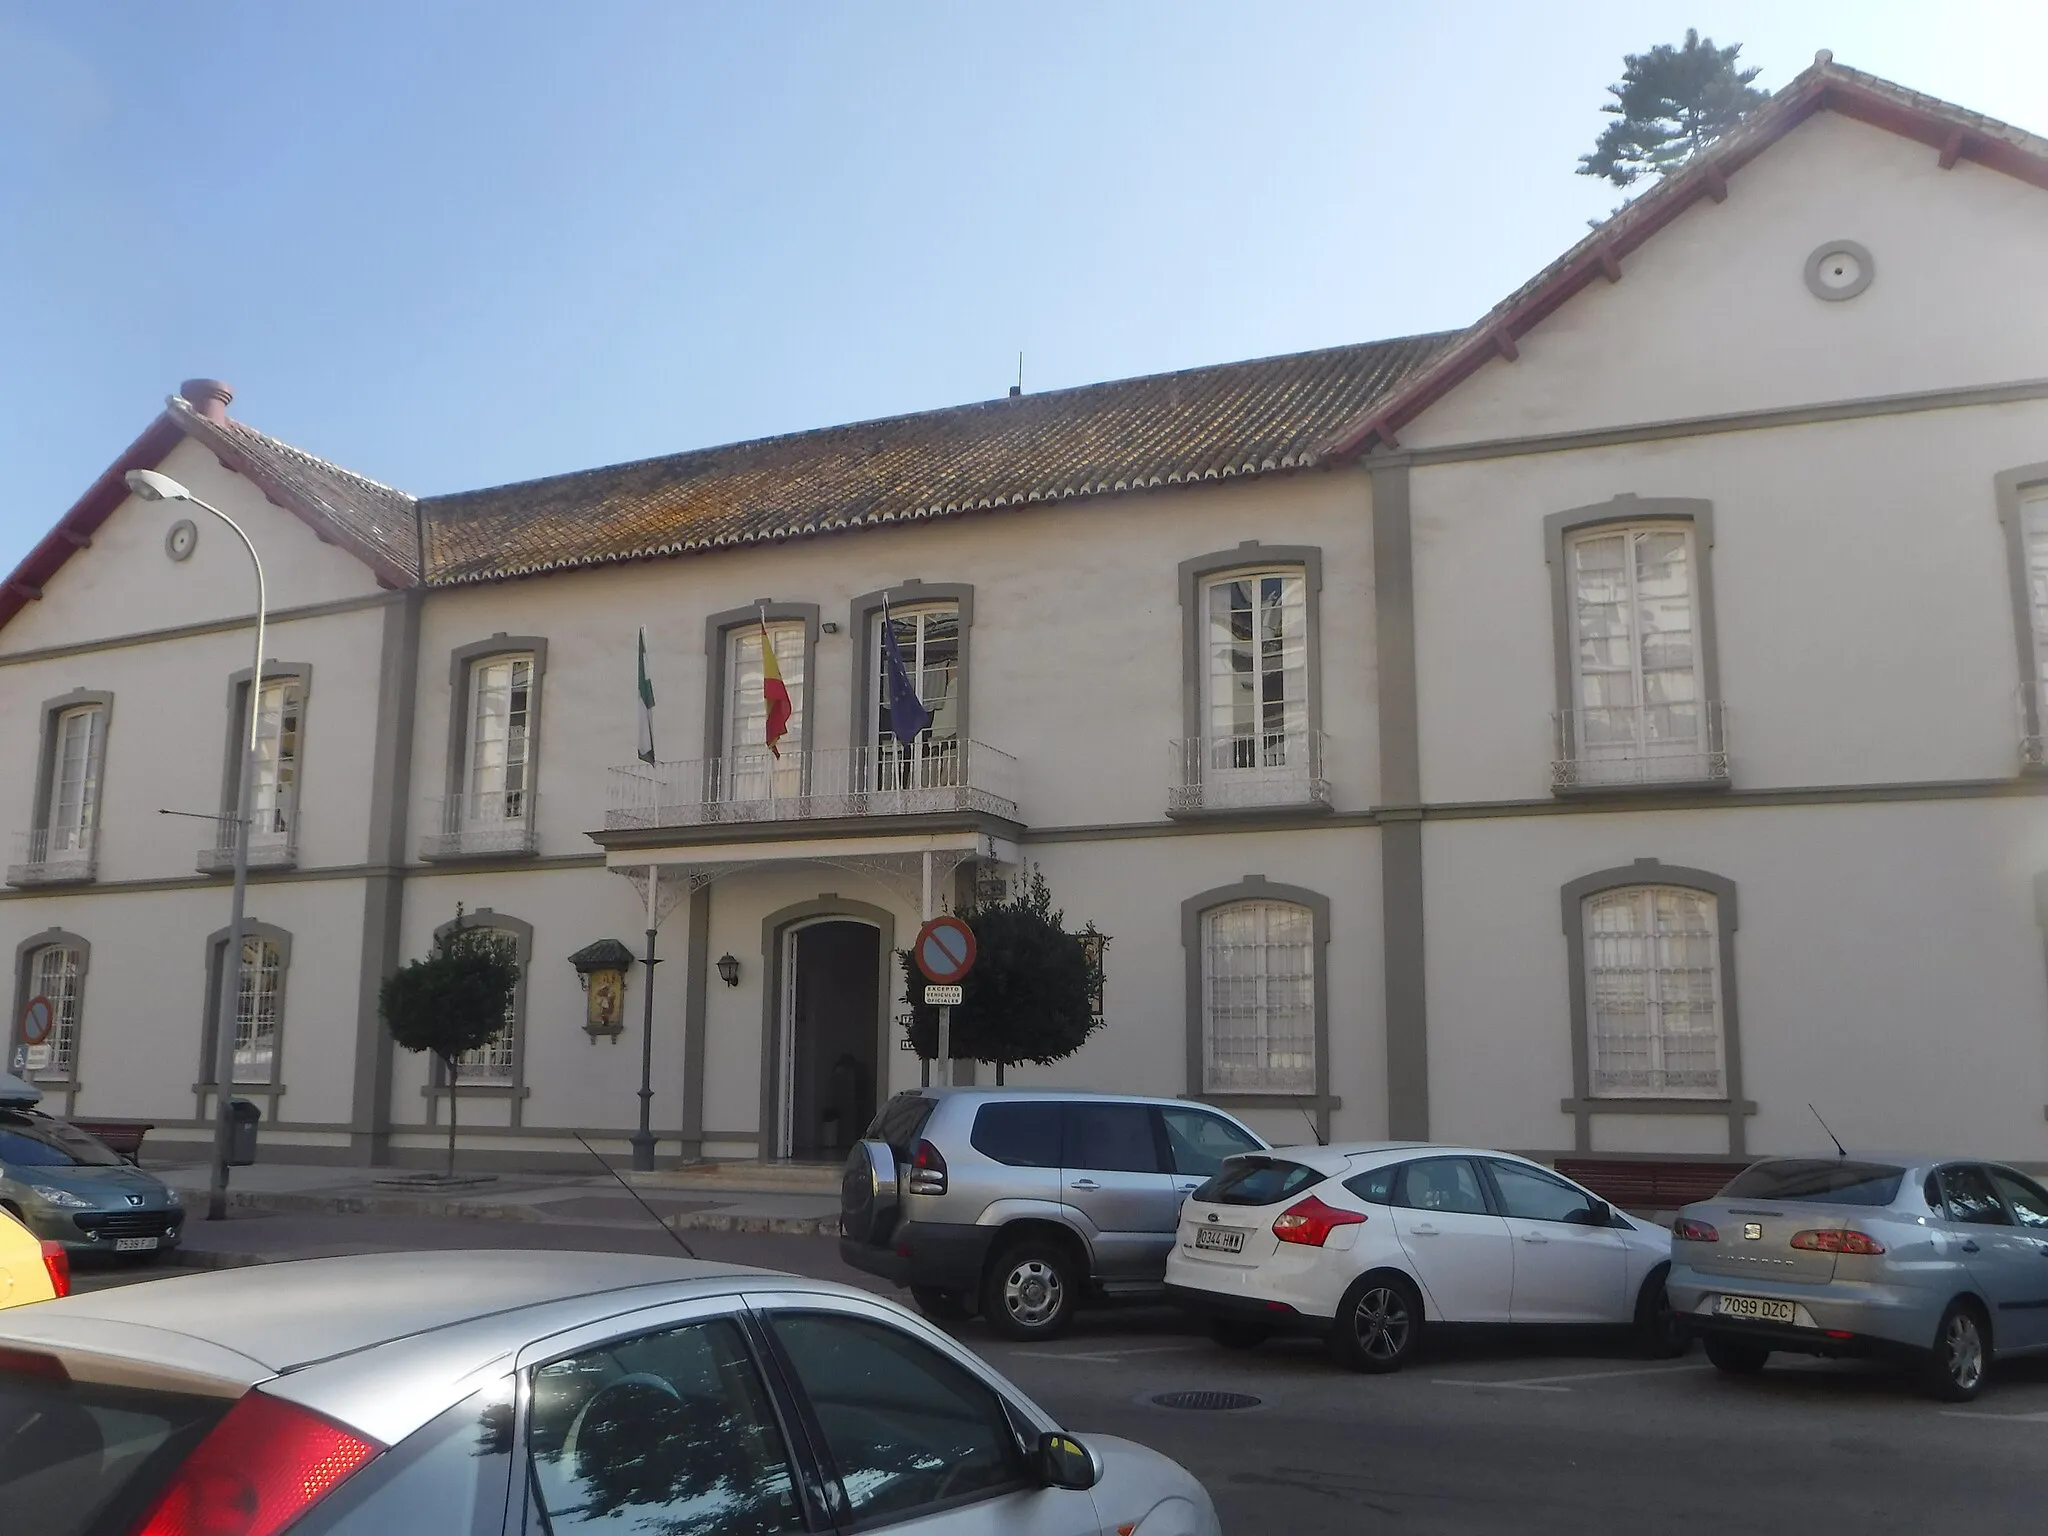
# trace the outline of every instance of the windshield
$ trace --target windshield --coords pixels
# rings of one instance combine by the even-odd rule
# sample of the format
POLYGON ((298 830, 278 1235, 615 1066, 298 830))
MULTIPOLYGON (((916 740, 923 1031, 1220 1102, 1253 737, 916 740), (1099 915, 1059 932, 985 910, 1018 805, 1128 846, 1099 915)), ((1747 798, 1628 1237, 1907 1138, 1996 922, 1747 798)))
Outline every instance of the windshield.
POLYGON ((121 1166, 121 1159, 91 1136, 66 1123, 43 1116, 0 1109, 0 1166, 39 1167, 94 1167, 121 1166))
POLYGON ((1723 1189, 1719 1198, 1824 1203, 1880 1207, 1889 1206, 1896 1199, 1905 1170, 1899 1166, 1844 1159, 1784 1159, 1757 1163, 1740 1174, 1723 1189))

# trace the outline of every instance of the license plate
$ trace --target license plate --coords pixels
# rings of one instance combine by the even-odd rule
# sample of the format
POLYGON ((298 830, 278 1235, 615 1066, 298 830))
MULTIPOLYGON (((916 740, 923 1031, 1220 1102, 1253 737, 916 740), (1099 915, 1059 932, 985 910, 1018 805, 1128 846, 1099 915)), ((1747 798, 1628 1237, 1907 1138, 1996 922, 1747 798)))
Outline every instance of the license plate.
POLYGON ((1196 1229, 1195 1244, 1196 1249, 1235 1253, 1241 1252, 1244 1244, 1245 1233, 1242 1229, 1213 1227, 1201 1227, 1196 1229))
POLYGON ((1796 1306, 1790 1302, 1733 1295, 1721 1295, 1718 1302, 1718 1314, 1722 1316, 1789 1324, 1796 1321, 1796 1306))
POLYGON ((158 1248, 160 1239, 154 1236, 146 1237, 117 1238, 114 1245, 115 1252, 151 1251, 158 1248))

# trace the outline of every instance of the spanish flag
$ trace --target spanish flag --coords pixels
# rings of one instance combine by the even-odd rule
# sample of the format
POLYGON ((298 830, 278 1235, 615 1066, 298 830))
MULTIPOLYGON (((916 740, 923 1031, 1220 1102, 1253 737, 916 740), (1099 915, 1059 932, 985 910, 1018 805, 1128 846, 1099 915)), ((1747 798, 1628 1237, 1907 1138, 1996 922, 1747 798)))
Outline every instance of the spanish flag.
POLYGON ((764 701, 766 706, 765 743, 773 755, 780 759, 779 741, 787 731, 792 712, 790 695, 780 673, 772 637, 763 619, 761 623, 761 635, 764 701))

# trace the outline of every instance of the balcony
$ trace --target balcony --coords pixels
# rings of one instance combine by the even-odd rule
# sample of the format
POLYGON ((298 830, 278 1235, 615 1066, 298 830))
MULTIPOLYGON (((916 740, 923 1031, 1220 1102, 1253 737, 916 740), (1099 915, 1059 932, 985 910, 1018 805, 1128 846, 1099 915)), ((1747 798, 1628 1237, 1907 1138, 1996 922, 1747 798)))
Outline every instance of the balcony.
POLYGON ((1325 737, 1321 731, 1300 730, 1258 733, 1242 736, 1176 739, 1170 743, 1169 815, 1288 809, 1329 810, 1332 796, 1325 772, 1325 737))
POLYGON ((530 856, 537 852, 537 793, 529 790, 464 793, 430 800, 426 804, 426 828, 420 844, 420 858, 427 862, 530 856))
MULTIPOLYGON (((296 809, 257 811, 249 845, 249 868, 253 870, 278 870, 296 868, 298 854, 297 841, 296 809)), ((197 852, 196 867, 202 873, 219 875, 233 872, 236 853, 236 826, 233 818, 223 818, 217 825, 216 838, 197 852)))
POLYGON ((1554 713, 1556 747, 1552 767, 1552 787, 1557 793, 1614 788, 1696 785, 1725 787, 1730 777, 1724 706, 1717 700, 1676 704, 1606 707, 1554 713))
POLYGON ((1012 821, 1018 820, 1016 758, 981 742, 956 740, 927 743, 908 753, 894 745, 803 751, 793 748, 781 760, 762 750, 721 758, 634 765, 610 770, 610 800, 604 824, 607 831, 977 813, 1012 821))
POLYGON ((86 883, 95 879, 94 828, 64 827, 36 829, 15 834, 14 855, 7 868, 5 882, 8 886, 23 887, 86 883))

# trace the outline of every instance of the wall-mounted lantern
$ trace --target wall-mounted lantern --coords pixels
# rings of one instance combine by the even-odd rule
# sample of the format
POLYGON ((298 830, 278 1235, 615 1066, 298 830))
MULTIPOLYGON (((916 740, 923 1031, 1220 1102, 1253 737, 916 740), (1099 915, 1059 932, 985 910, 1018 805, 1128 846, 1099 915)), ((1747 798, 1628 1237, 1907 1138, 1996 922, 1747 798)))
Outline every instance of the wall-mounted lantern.
POLYGON ((1104 966, 1105 950, 1112 937, 1097 931, 1091 919, 1081 933, 1074 935, 1080 943, 1090 972, 1090 1002, 1091 1016, 1099 1021, 1103 1016, 1104 966))
POLYGON ((716 962, 716 968, 720 977, 728 987, 737 987, 740 975, 740 961, 729 952, 725 952, 716 962))
POLYGON ((620 940, 605 938, 592 943, 567 957, 579 975, 579 983, 586 995, 585 1031, 594 1039, 602 1036, 614 1040, 623 1030, 624 989, 626 973, 635 961, 630 949, 620 940))

